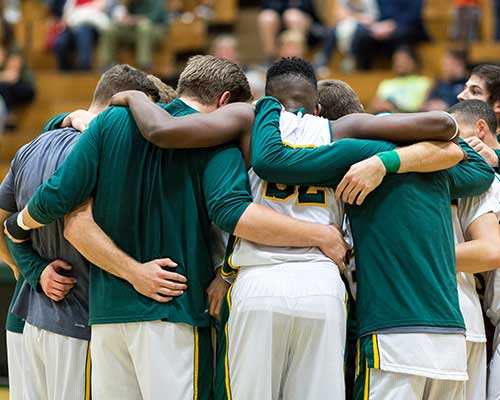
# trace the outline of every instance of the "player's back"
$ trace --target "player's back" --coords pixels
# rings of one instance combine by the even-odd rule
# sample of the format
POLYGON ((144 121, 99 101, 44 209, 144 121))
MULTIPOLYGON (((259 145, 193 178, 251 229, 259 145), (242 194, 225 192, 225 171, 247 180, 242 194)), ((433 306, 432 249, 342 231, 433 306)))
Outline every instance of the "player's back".
MULTIPOLYGON (((79 174, 82 193, 92 192, 94 196, 94 216, 96 221, 121 249, 140 262, 169 257, 177 263, 176 272, 187 277, 190 290, 169 303, 159 303, 143 297, 129 284, 97 268, 92 267, 90 291, 90 319, 92 323, 131 322, 166 318, 173 322, 183 322, 195 325, 207 325, 209 321, 205 290, 213 277, 213 269, 211 264, 209 231, 212 219, 222 228, 232 232, 239 216, 233 217, 235 209, 244 209, 251 201, 247 188, 247 179, 241 154, 235 146, 212 149, 194 149, 190 150, 162 149, 146 141, 140 134, 129 110, 121 107, 111 107, 99 115, 92 123, 61 172, 68 192, 73 184, 69 175, 79 174), (111 296, 115 301, 109 302, 111 296)), ((178 99, 165 107, 174 117, 197 112, 178 99)))
MULTIPOLYGON (((341 225, 341 218, 343 211, 342 203, 334 198, 334 190, 330 188, 310 186, 283 185, 278 182, 267 182, 259 177, 251 168, 248 173, 254 202, 264 205, 280 213, 302 220, 316 223, 341 225)), ((234 268, 241 267, 271 265, 286 263, 332 262, 318 248, 306 248, 272 247, 258 244, 240 239, 236 244, 229 260, 234 268)), ((279 122, 283 142, 292 147, 302 148, 307 147, 317 147, 331 143, 331 134, 330 123, 326 119, 300 113, 296 114, 283 111, 279 122)))
MULTIPOLYGON (((52 260, 60 259, 65 261, 74 267, 68 274, 78 279, 78 283, 68 294, 63 301, 55 303, 41 292, 31 289, 27 283, 24 284, 13 310, 34 326, 61 334, 84 339, 90 339, 90 329, 88 325, 88 261, 75 250, 64 238, 64 223, 62 219, 32 232, 32 246, 43 259, 52 260)), ((54 172, 63 162, 80 136, 79 132, 71 128, 65 128, 47 132, 21 148, 14 158, 11 169, 14 177, 15 196, 18 210, 24 208, 39 186, 47 179, 51 177, 54 172)))

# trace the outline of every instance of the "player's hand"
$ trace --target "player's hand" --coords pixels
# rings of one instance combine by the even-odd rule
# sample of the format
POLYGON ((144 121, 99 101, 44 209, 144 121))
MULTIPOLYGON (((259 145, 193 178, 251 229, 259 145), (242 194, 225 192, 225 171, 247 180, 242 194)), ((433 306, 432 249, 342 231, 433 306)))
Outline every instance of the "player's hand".
POLYGON ((186 277, 177 273, 165 270, 164 268, 176 268, 177 264, 168 258, 163 259, 158 259, 142 264, 134 270, 134 275, 128 278, 129 281, 138 292, 147 297, 159 302, 165 303, 170 301, 175 297, 182 295, 187 288, 187 281, 186 277))
POLYGON ((345 262, 348 249, 348 246, 344 239, 341 230, 337 226, 333 225, 322 225, 324 232, 321 236, 323 241, 318 246, 323 253, 333 261, 338 267, 341 273, 345 270, 345 262))
POLYGON ((56 260, 47 265, 47 266, 42 272, 40 276, 39 283, 47 297, 57 302, 62 300, 76 284, 77 280, 72 277, 68 277, 60 274, 60 270, 72 271, 72 266, 61 260, 56 260))
POLYGON ((345 203, 352 204, 361 205, 368 194, 378 187, 381 183, 386 174, 386 169, 379 157, 373 155, 372 157, 352 165, 347 173, 337 187, 335 193, 336 199, 342 199, 345 203))
POLYGON ((499 161, 498 157, 494 151, 487 145, 476 136, 472 136, 464 139, 475 151, 481 155, 490 166, 495 168, 499 166, 499 161))
POLYGON ((126 90, 128 91, 123 91, 112 96, 110 103, 110 105, 119 106, 128 106, 131 98, 135 96, 143 96, 147 98, 149 97, 144 93, 140 91, 136 90, 126 90))
POLYGON ((86 110, 76 110, 65 117, 60 127, 72 127, 77 130, 81 132, 87 129, 91 121, 95 118, 97 114, 92 113, 86 110))
POLYGON ((209 309, 209 313, 214 319, 220 320, 220 312, 222 303, 230 285, 221 277, 220 268, 217 272, 216 276, 210 284, 206 291, 208 296, 209 309))

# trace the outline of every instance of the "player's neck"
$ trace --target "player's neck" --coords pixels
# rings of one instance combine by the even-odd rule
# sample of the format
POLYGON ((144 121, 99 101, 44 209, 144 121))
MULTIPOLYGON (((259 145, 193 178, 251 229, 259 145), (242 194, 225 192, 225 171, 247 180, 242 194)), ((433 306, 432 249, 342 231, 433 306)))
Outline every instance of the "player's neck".
POLYGON ((193 98, 189 97, 181 96, 180 99, 181 100, 190 107, 196 110, 201 113, 208 113, 216 110, 217 107, 214 105, 210 105, 204 104, 193 98))
POLYGON ((97 115, 104 110, 107 106, 104 106, 92 103, 89 107, 88 110, 88 112, 92 113, 96 115, 97 115))
POLYGON ((491 148, 498 149, 500 149, 500 145, 497 140, 493 135, 489 135, 484 138, 484 143, 487 145, 491 148))

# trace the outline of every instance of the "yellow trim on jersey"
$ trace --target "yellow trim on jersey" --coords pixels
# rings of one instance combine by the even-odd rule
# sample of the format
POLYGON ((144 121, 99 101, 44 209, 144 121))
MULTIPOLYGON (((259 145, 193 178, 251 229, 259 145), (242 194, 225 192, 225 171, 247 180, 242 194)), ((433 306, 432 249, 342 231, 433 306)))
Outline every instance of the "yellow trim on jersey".
POLYGON ((229 267, 234 271, 226 273, 225 274, 223 266, 221 269, 221 273, 223 277, 228 277, 232 276, 237 273, 238 273, 239 269, 239 266, 237 267, 234 266, 232 260, 233 253, 236 246, 240 239, 239 237, 235 237, 234 243, 230 253, 227 257, 227 263, 229 267))
POLYGON ((378 339, 376 334, 372 334, 373 353, 374 359, 374 368, 376 369, 380 369, 380 362, 378 344, 378 339))
MULTIPOLYGON (((273 201, 281 202, 285 202, 289 200, 294 196, 297 194, 297 186, 294 186, 294 190, 291 194, 286 197, 282 199, 277 197, 270 196, 266 194, 268 189, 268 181, 263 182, 265 183, 263 193, 263 198, 266 199, 273 201)), ((274 183, 276 186, 278 190, 285 190, 288 185, 278 184, 274 183), (278 187, 283 185, 283 188, 278 187)))
POLYGON ((345 298, 345 304, 344 302, 345 308, 345 314, 346 312, 345 316, 346 320, 348 319, 348 308, 349 296, 347 291, 346 289, 345 298))
POLYGON ((327 207, 328 205, 327 188, 313 186, 309 186, 308 188, 307 186, 306 194, 310 194, 311 195, 315 194, 319 194, 320 191, 322 191, 324 196, 324 202, 320 203, 308 202, 303 202, 301 203, 299 199, 301 193, 297 193, 296 204, 298 206, 316 206, 327 207), (313 193, 310 192, 312 191, 313 193))
POLYGON ((356 362, 355 375, 357 378, 360 374, 360 339, 358 339, 356 345, 356 362))
POLYGON ((194 379, 193 386, 193 400, 197 400, 198 398, 198 394, 199 364, 199 336, 198 327, 193 327, 194 329, 194 374, 193 381, 194 379))
POLYGON ((91 398, 91 357, 90 342, 89 342, 86 360, 85 373, 85 400, 90 400, 91 398))
POLYGON ((313 144, 309 144, 297 145, 292 144, 289 142, 282 140, 282 143, 287 146, 295 149, 300 148, 316 148, 317 146, 313 144))
POLYGON ((368 367, 368 359, 366 359, 365 374, 365 378, 364 395, 363 399, 366 400, 370 399, 369 398, 369 391, 370 375, 370 371, 368 367))
MULTIPOLYGON (((229 363, 228 356, 229 342, 228 325, 228 321, 227 321, 224 328, 226 342, 225 357, 224 363, 225 369, 225 381, 227 400, 231 400, 231 394, 229 374, 229 363)), ((234 285, 231 285, 226 295, 229 313, 230 313, 231 309, 231 292, 234 285)))

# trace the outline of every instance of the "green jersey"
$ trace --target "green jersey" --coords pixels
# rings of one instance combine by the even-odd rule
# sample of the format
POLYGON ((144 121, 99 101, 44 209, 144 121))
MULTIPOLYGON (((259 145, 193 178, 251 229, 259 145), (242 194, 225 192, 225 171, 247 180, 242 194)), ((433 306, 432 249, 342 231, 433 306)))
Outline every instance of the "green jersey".
MULTIPOLYGON (((459 306, 456 280, 455 253, 450 206, 450 198, 454 198, 478 195, 488 189, 494 177, 493 171, 476 152, 463 142, 462 146, 468 155, 468 162, 463 162, 451 169, 434 173, 394 175, 386 177, 381 185, 367 197, 362 206, 347 206, 355 247, 358 284, 357 289, 357 304, 358 334, 362 335, 390 328, 410 328, 414 333, 418 327, 431 327, 438 331, 464 331, 464 325, 459 306)), ((353 164, 380 152, 394 149, 394 144, 382 141, 345 139, 314 149, 292 149, 282 144, 279 128, 281 105, 274 99, 265 98, 258 103, 252 139, 252 165, 256 173, 264 179, 278 183, 335 187, 353 164)))
MULTIPOLYGON (((46 224, 59 218, 79 205, 90 196, 94 197, 94 219, 121 249, 140 262, 169 257, 179 265, 174 271, 187 277, 188 288, 182 295, 167 303, 158 303, 140 294, 128 283, 92 265, 90 273, 90 323, 122 323, 163 319, 173 322, 182 322, 197 326, 209 326, 209 317, 205 290, 214 276, 210 256, 209 229, 212 221, 226 231, 232 233, 240 217, 252 200, 249 192, 247 175, 240 151, 234 146, 210 149, 175 150, 158 148, 145 140, 138 131, 130 111, 123 107, 111 107, 94 119, 59 169, 36 193, 28 205, 29 211, 35 220, 46 224)), ((175 117, 196 112, 179 99, 164 107, 175 117)))

